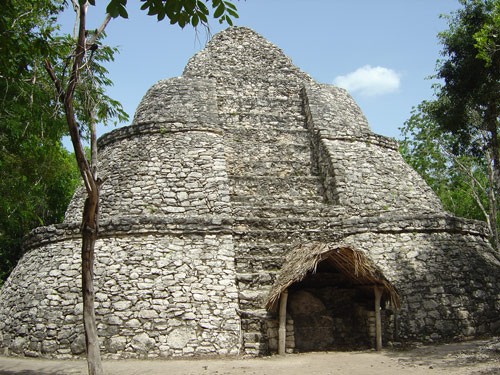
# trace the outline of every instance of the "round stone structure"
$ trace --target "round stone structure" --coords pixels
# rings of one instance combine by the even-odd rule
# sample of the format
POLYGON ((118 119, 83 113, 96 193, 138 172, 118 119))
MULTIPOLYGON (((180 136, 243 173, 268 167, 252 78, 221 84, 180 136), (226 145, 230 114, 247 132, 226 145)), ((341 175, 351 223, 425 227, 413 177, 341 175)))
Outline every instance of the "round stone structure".
MULTIPOLYGON (((266 299, 280 278, 288 254, 302 244, 317 243, 348 246, 367 261, 400 298, 400 307, 390 307, 388 295, 382 296, 383 338, 387 341, 437 342, 500 333, 500 260, 489 244, 485 223, 457 218, 444 211, 436 195, 402 159, 396 141, 372 133, 361 110, 345 90, 316 82, 299 70, 281 50, 247 27, 232 27, 215 35, 205 48, 190 59, 182 76, 160 81, 147 92, 137 109, 132 125, 112 131, 99 139, 99 174, 106 179, 101 196, 99 238, 96 245, 96 313, 102 352, 107 358, 137 358, 274 353, 278 348, 278 314, 265 308, 266 299)), ((25 241, 25 254, 0 291, 0 348, 4 354, 66 358, 85 353, 80 290, 80 219, 85 195, 81 187, 74 195, 62 224, 36 228, 25 241)), ((361 285, 353 272, 338 267, 324 259, 311 271, 288 286, 289 301, 286 349, 290 351, 346 349, 374 345, 373 285, 361 285)))

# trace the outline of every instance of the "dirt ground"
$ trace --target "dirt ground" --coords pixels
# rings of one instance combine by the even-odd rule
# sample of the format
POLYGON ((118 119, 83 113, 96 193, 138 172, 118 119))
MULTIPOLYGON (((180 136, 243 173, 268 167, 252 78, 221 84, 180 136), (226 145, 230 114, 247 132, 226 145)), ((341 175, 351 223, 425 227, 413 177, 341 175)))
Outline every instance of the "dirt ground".
MULTIPOLYGON (((372 351, 307 353, 255 358, 172 360, 111 360, 102 362, 107 375, 157 375, 161 374, 178 375, 313 375, 348 374, 392 375, 401 374, 462 374, 485 375, 500 374, 500 337, 480 340, 435 346, 421 346, 408 350, 395 350, 385 349, 379 353, 372 351)), ((82 360, 70 360, 66 361, 0 357, 0 375, 65 375, 86 374, 86 362, 82 360)))

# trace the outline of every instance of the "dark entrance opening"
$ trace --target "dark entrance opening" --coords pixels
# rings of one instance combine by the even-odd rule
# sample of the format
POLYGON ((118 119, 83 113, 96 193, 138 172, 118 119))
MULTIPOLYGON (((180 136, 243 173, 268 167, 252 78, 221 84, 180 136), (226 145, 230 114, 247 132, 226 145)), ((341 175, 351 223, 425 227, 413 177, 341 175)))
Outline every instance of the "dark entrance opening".
POLYGON ((274 284, 270 291, 265 305, 267 310, 278 312, 278 353, 282 354, 287 351, 340 350, 373 347, 380 351, 382 347, 382 332, 383 320, 388 320, 381 308, 390 304, 393 311, 400 309, 400 299, 397 292, 383 274, 363 252, 342 244, 313 242, 295 246, 288 255, 274 284))
POLYGON ((295 351, 311 351, 367 349, 373 347, 375 333, 374 318, 374 302, 373 289, 367 290, 353 284, 351 280, 326 261, 319 264, 315 273, 310 272, 302 281, 289 286, 288 312, 293 321, 295 345, 295 351))

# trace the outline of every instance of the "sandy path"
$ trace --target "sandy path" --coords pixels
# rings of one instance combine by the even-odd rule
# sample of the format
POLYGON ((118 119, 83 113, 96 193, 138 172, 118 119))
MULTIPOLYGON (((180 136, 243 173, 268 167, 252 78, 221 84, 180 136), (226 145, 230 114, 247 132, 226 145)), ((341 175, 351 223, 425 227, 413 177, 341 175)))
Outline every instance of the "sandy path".
MULTIPOLYGON (((370 351, 360 352, 338 352, 297 354, 257 358, 185 360, 123 360, 102 362, 107 375, 157 375, 161 374, 178 375, 311 375, 350 374, 390 375, 403 374, 489 374, 500 374, 500 344, 498 339, 489 339, 438 346, 424 346, 408 351, 397 351, 385 350, 379 353, 370 351)), ((0 357, 0 375, 65 375, 86 374, 86 362, 82 360, 74 361, 63 361, 0 357)))

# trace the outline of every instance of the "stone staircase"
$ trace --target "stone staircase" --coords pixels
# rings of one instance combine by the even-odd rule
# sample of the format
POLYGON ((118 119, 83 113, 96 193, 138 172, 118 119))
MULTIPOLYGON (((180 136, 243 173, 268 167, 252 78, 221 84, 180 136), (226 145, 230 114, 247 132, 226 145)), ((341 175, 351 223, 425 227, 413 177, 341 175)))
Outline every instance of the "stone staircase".
POLYGON ((232 211, 234 219, 233 236, 236 249, 236 266, 241 320, 242 324, 244 353, 255 355, 267 353, 274 348, 268 348, 268 331, 274 320, 264 319, 269 313, 263 308, 263 301, 275 280, 287 251, 296 243, 311 240, 318 240, 318 236, 335 237, 335 230, 331 227, 332 219, 338 217, 342 209, 326 203, 321 181, 312 156, 308 131, 304 126, 305 120, 298 90, 285 106, 289 111, 285 128, 282 121, 275 121, 262 115, 266 110, 255 109, 256 116, 240 122, 226 118, 223 123, 232 124, 225 129, 224 136, 232 211))

